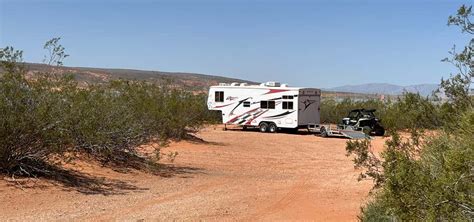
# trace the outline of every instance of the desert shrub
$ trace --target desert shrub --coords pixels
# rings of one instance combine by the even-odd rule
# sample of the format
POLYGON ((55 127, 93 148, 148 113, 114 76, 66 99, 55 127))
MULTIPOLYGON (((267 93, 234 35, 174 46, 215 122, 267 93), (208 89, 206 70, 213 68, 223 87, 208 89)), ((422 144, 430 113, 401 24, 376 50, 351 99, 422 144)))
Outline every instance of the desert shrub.
POLYGON ((91 86, 86 89, 74 89, 74 92, 70 92, 68 100, 69 106, 65 107, 63 119, 65 119, 67 136, 71 138, 74 149, 87 151, 92 154, 101 155, 111 158, 118 152, 123 151, 132 152, 134 147, 148 139, 146 129, 136 116, 133 105, 125 95, 116 87, 114 83, 103 85, 91 86))
POLYGON ((116 80, 107 84, 93 85, 85 89, 76 90, 70 98, 70 105, 66 112, 65 118, 69 126, 68 130, 77 149, 84 149, 94 153, 106 154, 110 159, 118 151, 133 152, 136 145, 152 140, 166 141, 171 138, 180 139, 189 133, 198 130, 208 119, 207 109, 201 97, 180 89, 170 89, 165 85, 158 85, 150 83, 116 80))
POLYGON ((361 213, 358 217, 359 221, 374 222, 393 222, 397 221, 395 217, 389 214, 391 213, 386 210, 389 210, 387 206, 383 205, 384 203, 380 201, 370 201, 362 208, 361 209, 361 213))
POLYGON ((61 123, 56 114, 61 111, 61 102, 55 92, 50 94, 39 88, 37 84, 28 82, 25 78, 17 73, 6 72, 1 76, 0 84, 0 170, 9 172, 13 171, 24 172, 28 172, 33 170, 35 162, 42 161, 50 154, 59 152, 64 149, 67 142, 64 138, 63 130, 60 127, 61 123))
POLYGON ((406 93, 401 97, 397 98, 395 102, 388 104, 383 111, 382 118, 384 121, 384 125, 390 130, 395 130, 416 128, 429 129, 433 129, 441 127, 443 125, 443 121, 439 105, 435 104, 432 100, 427 97, 422 97, 421 95, 412 93, 406 93))
MULTIPOLYGON (((199 130, 204 124, 215 120, 215 115, 207 110, 204 96, 169 86, 165 83, 117 80, 101 84, 94 84, 80 88, 72 76, 52 73, 43 73, 27 78, 27 70, 21 66, 21 52, 9 47, 0 50, 1 71, 0 80, 0 137, 0 171, 15 174, 33 174, 43 172, 42 164, 49 161, 52 155, 60 156, 66 152, 86 152, 105 162, 119 162, 136 155, 135 147, 146 142, 155 141, 165 143, 170 139, 181 139, 189 133, 199 130)), ((48 42, 47 47, 52 47, 51 51, 60 53, 48 61, 59 65, 66 55, 57 40, 48 42)))
MULTIPOLYGON (((348 155, 355 154, 354 165, 365 169, 359 178, 372 178, 375 182, 373 199, 363 209, 359 218, 364 221, 382 221, 388 219, 396 221, 472 221, 474 217, 474 201, 472 197, 474 186, 474 102, 468 92, 474 76, 472 61, 474 39, 469 44, 461 53, 451 52, 453 58, 444 60, 454 64, 460 72, 441 82, 441 87, 449 99, 446 103, 439 106, 438 115, 442 117, 443 126, 436 134, 428 136, 418 129, 419 123, 409 125, 411 134, 410 138, 403 138, 396 132, 392 132, 392 138, 386 142, 385 149, 381 154, 379 158, 370 151, 370 141, 348 141, 346 148, 348 155)), ((472 15, 471 8, 463 5, 459 9, 456 15, 449 18, 448 23, 460 26, 464 33, 474 34, 474 25, 470 22, 472 15)), ((437 113, 432 111, 431 105, 416 102, 417 97, 408 98, 407 103, 400 103, 400 110, 411 111, 411 104, 417 104, 424 113, 409 114, 426 123, 437 113)), ((421 125, 427 127, 432 125, 421 125)))
POLYGON ((474 175, 472 170, 474 166, 474 110, 464 114, 460 122, 460 127, 454 132, 444 132, 435 137, 426 137, 424 142, 420 141, 420 136, 414 133, 410 139, 402 139, 398 134, 394 134, 391 139, 387 141, 386 148, 381 154, 383 161, 370 154, 370 142, 349 141, 347 148, 348 154, 356 154, 356 159, 364 163, 355 166, 362 166, 367 170, 361 174, 361 178, 371 177, 377 186, 375 199, 363 208, 361 219, 365 221, 377 221, 389 218, 395 218, 402 221, 441 221, 445 220, 464 221, 469 221, 474 215, 473 209, 474 201, 471 194, 474 188, 474 175))

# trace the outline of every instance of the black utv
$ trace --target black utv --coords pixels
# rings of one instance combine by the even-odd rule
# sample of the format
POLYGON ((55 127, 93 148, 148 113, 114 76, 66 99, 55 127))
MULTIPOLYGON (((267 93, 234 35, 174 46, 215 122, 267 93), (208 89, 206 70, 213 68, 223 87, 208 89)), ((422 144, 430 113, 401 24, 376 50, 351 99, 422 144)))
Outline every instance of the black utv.
POLYGON ((363 130, 367 134, 372 134, 378 136, 382 136, 385 134, 385 130, 381 124, 381 120, 376 117, 374 113, 377 110, 373 109, 356 109, 350 111, 347 117, 343 118, 342 123, 345 129, 348 126, 350 126, 354 129, 363 130))

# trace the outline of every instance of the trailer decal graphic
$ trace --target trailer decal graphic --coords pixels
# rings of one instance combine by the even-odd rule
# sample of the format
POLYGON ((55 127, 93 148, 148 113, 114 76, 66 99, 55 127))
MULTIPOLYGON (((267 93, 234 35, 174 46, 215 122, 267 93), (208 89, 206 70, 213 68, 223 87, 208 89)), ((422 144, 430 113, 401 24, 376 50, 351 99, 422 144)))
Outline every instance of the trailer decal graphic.
POLYGON ((237 105, 230 111, 230 115, 233 115, 234 112, 237 107, 238 107, 245 101, 252 98, 253 97, 249 97, 245 99, 239 101, 237 105))
POLYGON ((253 109, 242 114, 237 116, 226 122, 226 124, 227 124, 235 122, 238 118, 244 116, 244 115, 252 112, 258 109, 259 108, 254 108, 256 109, 253 109))
POLYGON ((270 110, 266 110, 262 112, 257 115, 256 115, 252 118, 250 119, 245 123, 246 125, 251 123, 251 121, 255 120, 257 118, 268 111, 270 110))
POLYGON ((238 123, 239 125, 245 122, 247 120, 245 119, 244 119, 239 122, 238 123))
POLYGON ((305 110, 312 104, 316 102, 316 100, 312 100, 306 99, 303 103, 305 106, 304 110, 305 110))
POLYGON ((236 99, 239 97, 235 97, 229 96, 225 99, 231 101, 236 99))
POLYGON ((294 110, 292 111, 287 111, 283 113, 271 116, 261 117, 264 118, 275 118, 282 117, 286 115, 290 114, 294 112, 294 110))
POLYGON ((286 89, 269 89, 269 91, 267 93, 263 94, 263 95, 282 92, 290 91, 286 89))
POLYGON ((231 103, 229 104, 218 106, 214 107, 216 108, 220 108, 228 106, 233 104, 235 103, 231 103))
POLYGON ((270 99, 270 101, 273 101, 282 99, 282 97, 280 97, 276 98, 270 99))

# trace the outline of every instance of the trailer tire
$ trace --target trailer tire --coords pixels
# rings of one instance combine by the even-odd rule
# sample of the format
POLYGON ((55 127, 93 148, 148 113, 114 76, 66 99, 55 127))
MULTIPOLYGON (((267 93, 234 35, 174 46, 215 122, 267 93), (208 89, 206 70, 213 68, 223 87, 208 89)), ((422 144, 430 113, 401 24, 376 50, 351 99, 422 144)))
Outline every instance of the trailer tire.
POLYGON ((327 137, 328 137, 328 133, 324 126, 323 125, 320 129, 320 136, 324 138, 327 137))
POLYGON ((270 123, 268 127, 268 132, 273 133, 277 132, 277 127, 275 123, 270 123))
POLYGON ((269 127, 268 128, 268 124, 265 122, 263 122, 259 124, 259 128, 260 132, 267 132, 269 127))

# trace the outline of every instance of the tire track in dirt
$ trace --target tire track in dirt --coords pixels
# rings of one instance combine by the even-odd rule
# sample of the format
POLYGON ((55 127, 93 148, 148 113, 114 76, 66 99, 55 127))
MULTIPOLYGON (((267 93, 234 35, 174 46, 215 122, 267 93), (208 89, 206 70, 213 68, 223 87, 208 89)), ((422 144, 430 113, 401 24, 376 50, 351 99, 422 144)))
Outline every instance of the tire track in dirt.
POLYGON ((297 183, 290 187, 289 191, 281 198, 274 202, 270 204, 266 207, 256 212, 252 215, 248 217, 243 219, 242 221, 257 221, 262 219, 266 216, 276 213, 288 207, 292 203, 296 202, 305 192, 308 185, 308 181, 309 176, 305 175, 300 178, 297 183))
POLYGON ((107 213, 93 215, 89 215, 74 219, 81 221, 109 221, 114 220, 117 218, 126 218, 126 216, 139 212, 146 211, 146 209, 152 206, 168 202, 176 201, 195 194, 210 190, 214 188, 222 186, 230 182, 232 180, 228 179, 222 180, 223 179, 195 186, 188 190, 183 191, 156 199, 152 199, 144 198, 142 200, 138 200, 136 204, 124 206, 117 209, 112 209, 107 211, 107 213))

